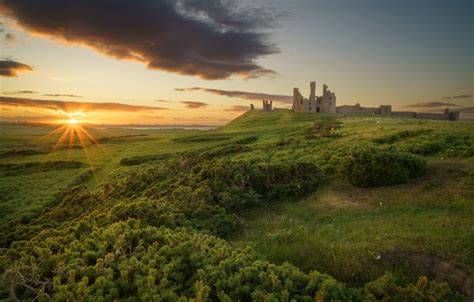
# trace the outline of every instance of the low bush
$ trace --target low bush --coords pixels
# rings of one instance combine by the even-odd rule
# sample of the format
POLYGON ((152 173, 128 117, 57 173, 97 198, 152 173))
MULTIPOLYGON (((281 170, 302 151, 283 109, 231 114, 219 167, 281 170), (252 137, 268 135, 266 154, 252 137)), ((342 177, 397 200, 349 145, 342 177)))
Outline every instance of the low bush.
POLYGON ((131 166, 138 165, 152 161, 159 160, 163 160, 169 158, 174 155, 170 154, 156 154, 154 155, 150 155, 136 156, 128 158, 124 158, 120 161, 120 165, 127 166, 131 166))
POLYGON ((0 153, 0 157, 4 158, 5 157, 14 157, 19 156, 23 157, 41 154, 44 154, 48 152, 47 150, 41 149, 37 148, 39 149, 11 149, 0 153))
POLYGON ((253 149, 252 148, 248 146, 240 144, 229 144, 231 145, 226 145, 222 147, 214 148, 207 151, 202 152, 199 156, 204 159, 212 159, 218 157, 224 156, 237 153, 246 152, 247 152, 253 149))
POLYGON ((229 140, 233 137, 231 135, 221 134, 207 134, 205 135, 197 135, 181 137, 175 138, 171 140, 178 143, 191 143, 210 142, 215 142, 229 140))
POLYGON ((390 275, 386 275, 360 288, 351 288, 329 276, 315 271, 306 273, 289 264, 276 265, 260 259, 249 249, 236 249, 225 241, 213 236, 191 233, 182 228, 173 229, 148 226, 133 218, 101 228, 78 225, 70 230, 76 236, 65 236, 62 241, 50 237, 30 248, 5 271, 2 277, 2 287, 8 291, 11 300, 65 301, 69 300, 88 301, 114 301, 118 300, 137 301, 336 301, 409 301, 460 300, 459 296, 454 293, 443 283, 429 282, 424 276, 415 284, 400 286, 390 275))
POLYGON ((3 174, 5 176, 30 174, 33 173, 50 171, 54 170, 75 169, 86 167, 86 164, 81 161, 73 160, 59 160, 55 161, 36 162, 16 163, 0 163, 0 174, 3 174))
POLYGON ((334 131, 342 126, 342 122, 339 121, 334 118, 326 118, 320 121, 312 123, 314 124, 310 128, 306 130, 305 138, 309 139, 320 138, 334 138, 342 136, 334 131))
POLYGON ((409 179, 425 175, 426 171, 426 163, 423 159, 407 153, 398 152, 394 150, 386 150, 369 147, 361 148, 353 152, 350 156, 348 166, 348 176, 351 183, 356 186, 361 187, 374 187, 392 185, 407 183, 409 179))
POLYGON ((242 138, 235 140, 235 142, 233 143, 240 144, 250 144, 255 142, 258 141, 259 137, 255 135, 251 135, 253 136, 250 136, 242 138))
POLYGON ((403 149, 410 153, 419 155, 428 156, 439 154, 443 154, 452 157, 458 156, 465 157, 470 157, 474 155, 474 147, 473 138, 468 133, 450 133, 444 134, 434 135, 413 141, 404 146, 403 149))

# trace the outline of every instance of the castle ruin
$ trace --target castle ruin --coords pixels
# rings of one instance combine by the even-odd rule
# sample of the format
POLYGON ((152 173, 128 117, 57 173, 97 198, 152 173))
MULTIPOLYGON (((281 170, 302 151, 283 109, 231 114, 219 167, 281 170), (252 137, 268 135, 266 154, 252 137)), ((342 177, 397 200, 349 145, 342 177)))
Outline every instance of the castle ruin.
POLYGON ((271 112, 273 110, 272 105, 272 100, 264 100, 262 101, 263 103, 263 112, 271 112))
MULTIPOLYGON (((309 98, 304 98, 297 87, 293 89, 293 95, 292 108, 294 112, 330 113, 349 114, 369 114, 392 117, 411 118, 438 120, 458 121, 460 117, 460 111, 451 111, 447 107, 443 113, 430 113, 406 111, 392 111, 392 105, 381 105, 378 107, 364 107, 357 103, 354 105, 348 105, 336 106, 336 97, 335 93, 328 89, 327 85, 323 84, 322 96, 316 96, 316 82, 312 81, 310 84, 310 93, 309 98)), ((272 100, 263 100, 263 112, 272 112, 273 108, 272 100)), ((255 108, 251 105, 251 111, 255 108)))
POLYGON ((446 108, 443 113, 427 113, 423 112, 401 111, 392 111, 392 105, 381 105, 378 107, 363 107, 358 103, 353 106, 349 105, 338 106, 335 112, 342 114, 370 114, 386 116, 394 117, 409 118, 427 119, 434 120, 441 120, 458 121, 460 117, 460 113, 457 111, 450 111, 449 108, 446 108))
POLYGON ((328 86, 325 84, 323 84, 323 91, 322 96, 316 96, 316 82, 312 81, 310 84, 310 93, 309 98, 304 98, 300 93, 298 88, 293 88, 293 104, 292 109, 296 112, 336 113, 336 97, 335 93, 328 90, 328 86))
POLYGON ((293 102, 292 109, 296 112, 332 113, 349 114, 372 114, 384 116, 399 117, 403 118, 408 117, 421 119, 442 120, 446 120, 455 121, 459 120, 460 114, 458 111, 451 111, 447 107, 443 113, 429 113, 405 111, 392 111, 392 105, 381 105, 378 107, 363 107, 358 103, 354 105, 348 105, 336 106, 336 97, 335 93, 330 91, 327 85, 323 83, 323 91, 322 96, 316 96, 316 84, 313 80, 310 84, 310 93, 309 98, 304 98, 297 87, 293 89, 293 102))

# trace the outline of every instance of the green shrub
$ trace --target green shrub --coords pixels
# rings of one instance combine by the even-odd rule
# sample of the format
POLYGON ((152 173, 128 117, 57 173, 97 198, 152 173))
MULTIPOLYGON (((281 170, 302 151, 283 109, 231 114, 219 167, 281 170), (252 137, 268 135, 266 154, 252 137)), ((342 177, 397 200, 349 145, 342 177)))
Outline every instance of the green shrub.
POLYGON ((429 129, 421 129, 419 130, 405 130, 392 134, 380 137, 373 140, 375 143, 384 144, 391 144, 401 140, 405 138, 414 137, 420 134, 425 133, 433 131, 429 129))
POLYGON ((241 144, 229 144, 231 145, 227 145, 220 147, 211 149, 207 151, 202 152, 199 156, 204 159, 210 159, 237 153, 247 152, 251 150, 252 150, 252 148, 248 146, 241 144))
POLYGON ((410 153, 426 156, 441 154, 451 157, 461 156, 462 157, 470 157, 474 155, 473 140, 470 134, 464 133, 445 133, 422 138, 408 143, 403 149, 410 153))
POLYGON ((75 169, 86 167, 86 164, 81 161, 73 160, 57 160, 55 161, 47 161, 43 162, 35 161, 37 162, 15 163, 0 163, 0 173, 6 176, 11 176, 29 174, 34 173, 45 172, 54 170, 75 169))
POLYGON ((148 155, 129 157, 131 158, 124 158, 120 161, 120 165, 127 166, 131 166, 138 165, 152 161, 161 160, 163 160, 169 158, 174 155, 165 153, 164 154, 148 155))
POLYGON ((422 159, 413 155, 405 153, 397 152, 393 150, 385 150, 369 147, 356 150, 350 156, 348 167, 348 176, 351 183, 356 186, 361 187, 374 187, 392 185, 407 183, 409 179, 425 175, 426 171, 426 162, 422 159))
POLYGON ((65 235, 60 242, 55 238, 48 238, 27 249, 2 275, 2 287, 8 290, 11 300, 68 301, 114 301, 118 300, 137 301, 342 301, 371 301, 380 300, 407 301, 460 300, 459 296, 453 293, 446 285, 422 279, 415 285, 400 286, 388 274, 361 288, 351 288, 327 275, 314 271, 308 274, 289 264, 276 265, 260 259, 249 249, 236 249, 222 239, 198 233, 193 234, 183 228, 173 229, 143 225, 139 220, 131 219, 100 228, 81 225, 71 229, 71 233, 82 234, 75 237, 65 235))

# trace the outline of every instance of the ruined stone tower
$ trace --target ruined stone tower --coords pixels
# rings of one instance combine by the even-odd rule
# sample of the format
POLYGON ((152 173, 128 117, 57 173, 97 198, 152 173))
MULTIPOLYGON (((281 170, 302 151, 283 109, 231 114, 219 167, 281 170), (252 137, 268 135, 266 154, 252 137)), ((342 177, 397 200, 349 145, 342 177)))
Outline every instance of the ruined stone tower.
POLYGON ((336 97, 335 93, 331 92, 326 84, 323 85, 323 92, 322 96, 316 96, 316 84, 313 80, 310 84, 310 94, 308 99, 304 98, 300 93, 298 88, 294 88, 293 95, 293 107, 292 107, 295 112, 313 112, 332 113, 336 113, 336 97))
POLYGON ((315 91, 316 89, 316 82, 312 81, 310 84, 310 93, 309 100, 311 101, 315 101, 316 99, 315 91))
POLYGON ((271 112, 272 110, 272 100, 268 101, 270 100, 265 100, 261 101, 263 102, 263 109, 262 107, 263 112, 271 112))

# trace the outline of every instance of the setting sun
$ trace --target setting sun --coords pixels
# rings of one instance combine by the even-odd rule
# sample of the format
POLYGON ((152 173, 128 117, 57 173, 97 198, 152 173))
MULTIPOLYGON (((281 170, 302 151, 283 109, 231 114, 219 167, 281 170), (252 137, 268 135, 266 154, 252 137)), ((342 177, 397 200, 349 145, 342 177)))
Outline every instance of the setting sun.
POLYGON ((79 124, 79 120, 75 119, 72 119, 68 120, 69 125, 70 124, 74 124, 72 125, 76 124, 79 124))

